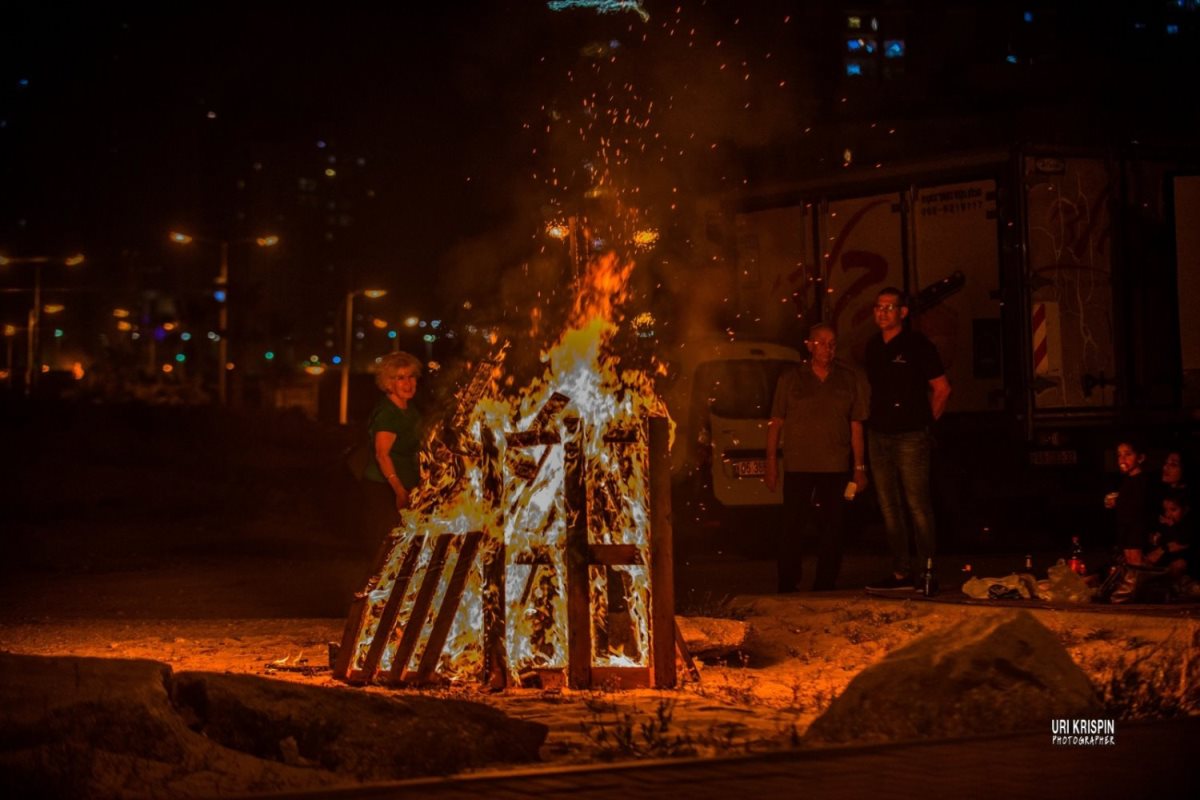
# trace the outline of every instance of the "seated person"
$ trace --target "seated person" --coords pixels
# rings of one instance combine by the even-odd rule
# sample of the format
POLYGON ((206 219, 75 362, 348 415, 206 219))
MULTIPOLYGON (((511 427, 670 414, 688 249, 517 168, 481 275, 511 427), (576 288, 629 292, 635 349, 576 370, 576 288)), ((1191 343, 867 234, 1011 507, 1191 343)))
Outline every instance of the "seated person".
POLYGON ((1116 451, 1118 468, 1122 477, 1118 492, 1112 492, 1105 497, 1105 506, 1115 511, 1116 535, 1117 546, 1122 552, 1124 563, 1132 565, 1142 565, 1144 548, 1148 545, 1157 509, 1149 477, 1143 468, 1146 457, 1146 450, 1136 439, 1128 437, 1119 441, 1116 451))
POLYGON ((1200 584, 1196 583, 1198 561, 1195 550, 1195 540, 1189 502, 1186 492, 1174 491, 1163 498, 1159 530, 1151 536, 1152 543, 1144 558, 1146 564, 1167 570, 1180 594, 1193 595, 1200 593, 1200 584))

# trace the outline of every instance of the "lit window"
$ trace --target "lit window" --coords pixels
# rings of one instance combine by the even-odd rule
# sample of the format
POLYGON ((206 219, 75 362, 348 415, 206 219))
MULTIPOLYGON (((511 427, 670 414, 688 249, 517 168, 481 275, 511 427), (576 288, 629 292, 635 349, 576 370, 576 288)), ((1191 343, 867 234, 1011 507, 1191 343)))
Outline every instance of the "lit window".
POLYGON ((862 19, 858 16, 849 16, 847 19, 847 28, 854 30, 861 29, 862 25, 862 19))
POLYGON ((864 40, 860 38, 847 39, 847 48, 849 52, 855 53, 861 50, 864 45, 864 40))
POLYGON ((872 17, 870 21, 870 29, 873 31, 878 31, 879 27, 879 23, 877 17, 872 17))
POLYGON ((883 44, 883 53, 886 58, 902 58, 905 54, 905 42, 901 39, 895 39, 893 40, 885 40, 883 44))
POLYGON ((1007 63, 1014 64, 1018 64, 1018 59, 1016 55, 1011 54, 1006 57, 1007 63))
POLYGON ((859 76, 863 75, 861 62, 855 61, 848 61, 846 64, 846 76, 859 76))
POLYGON ((1025 23, 1032 23, 1034 19, 1034 15, 1032 11, 1025 11, 1023 14, 1023 19, 1025 23))
POLYGON ((1179 32, 1179 25, 1174 23, 1168 23, 1166 26, 1166 31, 1167 35, 1177 35, 1179 32))

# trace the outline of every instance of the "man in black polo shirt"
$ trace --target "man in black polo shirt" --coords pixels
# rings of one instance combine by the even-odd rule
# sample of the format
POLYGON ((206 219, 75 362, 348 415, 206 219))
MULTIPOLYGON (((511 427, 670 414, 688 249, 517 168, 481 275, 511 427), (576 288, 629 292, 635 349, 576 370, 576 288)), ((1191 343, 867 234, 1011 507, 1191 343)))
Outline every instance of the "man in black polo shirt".
POLYGON ((871 467, 893 559, 893 573, 867 588, 895 589, 914 585, 914 569, 909 553, 909 539, 914 536, 920 568, 935 552, 935 526, 930 492, 931 424, 943 414, 951 391, 940 357, 932 343, 924 336, 903 326, 909 310, 903 291, 889 286, 878 293, 873 316, 881 334, 868 341, 864 360, 871 390, 868 448, 871 467))
POLYGON ((799 541, 806 522, 813 522, 818 538, 817 562, 813 590, 834 590, 842 556, 842 522, 849 467, 853 459, 856 491, 866 487, 862 421, 867 417, 869 389, 860 371, 835 359, 836 335, 832 327, 820 323, 811 329, 805 343, 812 358, 782 372, 775 390, 767 436, 766 486, 774 493, 779 481, 777 448, 782 436, 785 476, 783 487, 786 525, 779 533, 778 574, 780 592, 794 592, 801 577, 802 554, 799 541))

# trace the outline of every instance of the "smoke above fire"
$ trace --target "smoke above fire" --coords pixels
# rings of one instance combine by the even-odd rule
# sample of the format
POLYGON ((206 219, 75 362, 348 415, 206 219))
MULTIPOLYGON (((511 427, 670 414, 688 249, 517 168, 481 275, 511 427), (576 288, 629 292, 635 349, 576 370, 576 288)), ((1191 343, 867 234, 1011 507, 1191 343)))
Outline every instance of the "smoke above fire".
POLYGON ((647 3, 648 21, 629 14, 597 16, 582 10, 504 21, 482 45, 499 74, 511 74, 513 53, 533 52, 526 85, 520 92, 473 70, 470 92, 503 92, 517 121, 489 144, 507 164, 523 168, 525 173, 497 188, 507 211, 488 232, 455 246, 442 267, 444 296, 471 297, 472 306, 511 334, 544 334, 557 328, 561 290, 591 255, 612 251, 637 263, 632 304, 656 316, 658 336, 677 339, 696 331, 715 332, 723 327, 733 243, 721 237, 722 197, 746 184, 745 153, 799 134, 813 108, 794 43, 799 23, 781 4, 693 3, 647 3), (576 251, 544 234, 550 221, 572 219, 579 223, 576 251), (640 249, 634 245, 635 234, 648 227, 660 232, 655 247, 640 249))

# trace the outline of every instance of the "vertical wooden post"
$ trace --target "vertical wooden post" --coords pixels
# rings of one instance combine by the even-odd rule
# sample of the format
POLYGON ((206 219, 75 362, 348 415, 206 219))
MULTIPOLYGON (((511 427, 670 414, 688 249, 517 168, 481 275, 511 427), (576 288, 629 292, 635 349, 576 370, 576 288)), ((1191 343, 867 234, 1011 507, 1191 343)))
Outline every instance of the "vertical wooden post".
POLYGON ((586 469, 586 455, 583 450, 585 434, 583 425, 579 417, 569 417, 565 421, 568 434, 564 443, 564 497, 567 514, 565 552, 565 578, 567 598, 567 638, 568 684, 570 688, 582 689, 590 687, 592 658, 586 469))
POLYGON ((507 613, 506 580, 506 549, 501 532, 493 550, 485 545, 483 557, 485 561, 483 595, 483 614, 484 660, 482 680, 488 688, 498 690, 506 688, 508 680, 506 617, 507 613))
MULTIPOLYGON (((498 528, 492 530, 489 537, 487 530, 479 552, 483 567, 483 581, 481 589, 483 636, 483 661, 480 681, 490 689, 499 690, 506 688, 508 679, 506 621, 507 612, 506 573, 507 552, 504 537, 504 519, 502 515, 497 522, 498 528)), ((504 480, 501 454, 491 427, 484 426, 481 433, 482 447, 483 492, 485 501, 493 508, 502 509, 504 480)))
POLYGON ((650 417, 649 422, 649 473, 650 533, 651 641, 653 685, 666 688, 676 686, 674 569, 673 558, 673 535, 671 517, 671 490, 669 436, 669 420, 665 417, 650 417))

